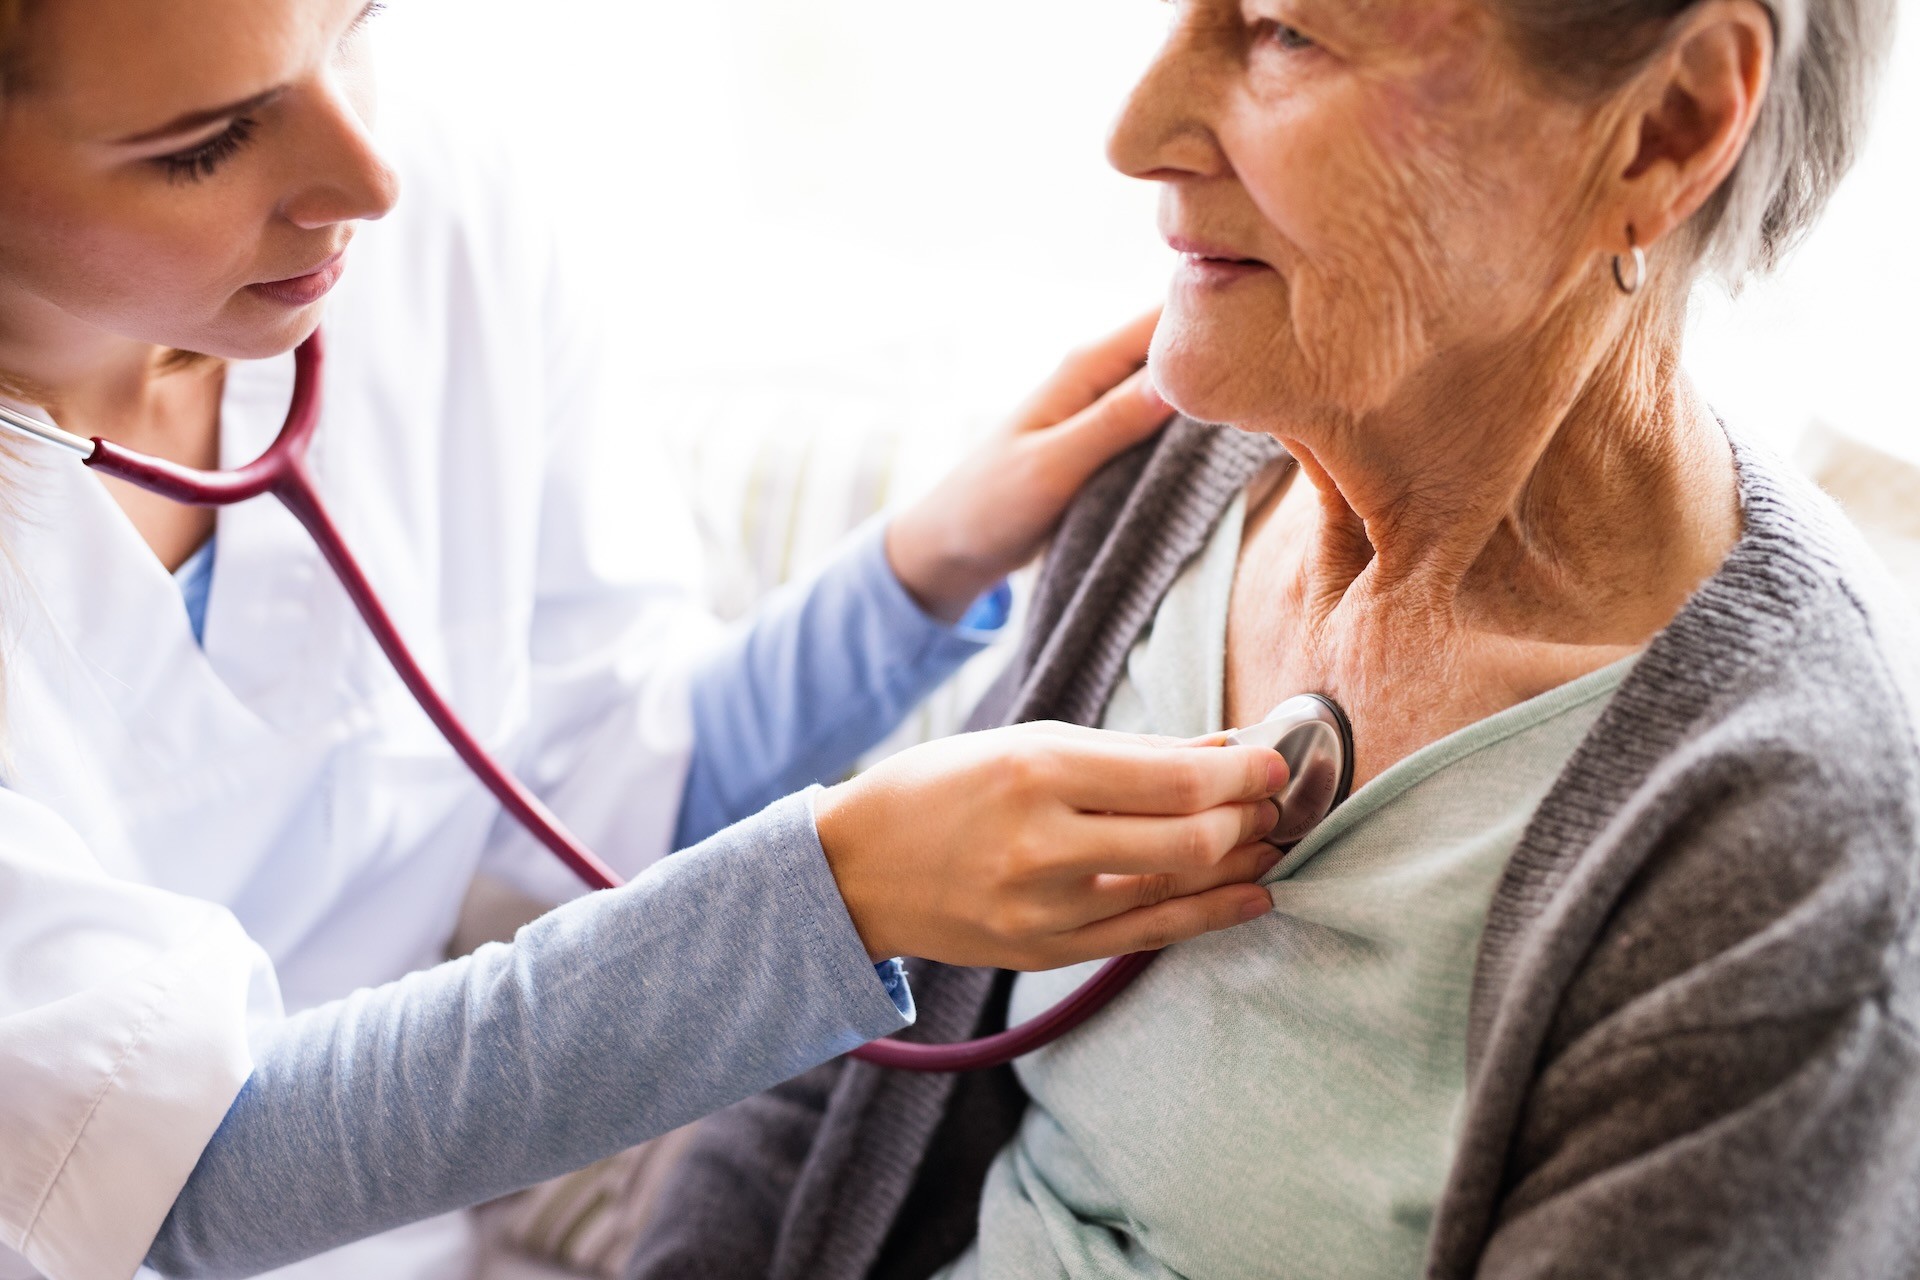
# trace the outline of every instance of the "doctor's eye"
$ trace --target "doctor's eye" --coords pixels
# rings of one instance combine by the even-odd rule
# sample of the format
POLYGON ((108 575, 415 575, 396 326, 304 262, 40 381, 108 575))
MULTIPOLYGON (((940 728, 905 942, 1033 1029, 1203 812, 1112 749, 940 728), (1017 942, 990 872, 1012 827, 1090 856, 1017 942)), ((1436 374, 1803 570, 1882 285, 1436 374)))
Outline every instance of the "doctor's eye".
POLYGON ((371 22, 387 9, 387 5, 380 0, 372 0, 362 10, 348 29, 349 36, 359 33, 371 22))
POLYGON ((247 115, 235 118, 224 131, 181 152, 155 157, 153 162, 161 168, 171 182, 196 182, 212 176, 250 141, 258 127, 257 120, 247 115))

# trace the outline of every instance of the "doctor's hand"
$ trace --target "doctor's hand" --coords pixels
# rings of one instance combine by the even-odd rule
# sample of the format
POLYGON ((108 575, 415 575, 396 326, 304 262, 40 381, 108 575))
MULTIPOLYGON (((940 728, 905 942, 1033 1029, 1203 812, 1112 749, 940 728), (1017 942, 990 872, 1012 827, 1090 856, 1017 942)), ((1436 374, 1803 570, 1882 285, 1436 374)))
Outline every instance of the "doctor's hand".
POLYGON ((1276 824, 1277 808, 1267 800, 1285 786, 1286 764, 1276 752, 1241 746, 1196 746, 1057 724, 1029 724, 948 738, 903 752, 818 797, 815 813, 822 846, 860 937, 875 960, 906 954, 961 965, 1040 970, 1167 945, 1255 918, 1271 909, 1270 895, 1255 881, 1279 861, 1279 850, 1258 841, 1276 824))
POLYGON ((1158 308, 1106 338, 1073 354, 1002 430, 889 526, 886 547, 896 575, 925 610, 948 623, 958 620, 975 600, 1036 555, 1079 490, 1107 461, 1148 438, 1172 413, 1151 387, 1143 367, 1160 312, 1158 308))

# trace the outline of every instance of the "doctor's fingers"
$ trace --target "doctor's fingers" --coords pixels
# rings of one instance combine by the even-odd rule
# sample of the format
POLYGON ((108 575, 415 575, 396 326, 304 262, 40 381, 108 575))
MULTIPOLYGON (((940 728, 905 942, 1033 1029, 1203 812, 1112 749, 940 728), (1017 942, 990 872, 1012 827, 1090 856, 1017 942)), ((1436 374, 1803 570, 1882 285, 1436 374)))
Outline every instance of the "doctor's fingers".
POLYGON ((1276 752, 1263 748, 1231 746, 1213 747, 1153 746, 1112 735, 1099 735, 1061 743, 1056 764, 1062 771, 1054 791, 1060 800, 1084 812, 1150 815, 1191 815, 1219 806, 1265 799, 1283 790, 1289 776, 1285 760, 1276 752))
POLYGON ((1153 951, 1209 933, 1231 928, 1258 918, 1272 911, 1272 898, 1266 889, 1256 884, 1235 884, 1129 911, 1055 937, 1046 948, 1052 953, 1049 968, 1140 951, 1153 951))
POLYGON ((1015 416, 1015 430, 1021 432, 1048 428, 1079 414, 1144 366, 1162 309, 1157 307, 1132 319, 1118 329, 1067 354, 1056 371, 1015 416))
POLYGON ((1124 381, 1092 405, 1061 424, 1048 441, 1056 463, 1068 473, 1080 478, 1089 475, 1110 459, 1144 441, 1169 420, 1173 412, 1154 387, 1144 369, 1124 381))
POLYGON ((1240 846, 1206 866, 1178 871, 1133 875, 1101 874, 1079 885, 1071 901, 1063 907, 1067 927, 1078 928, 1139 909, 1197 895, 1223 887, 1248 884, 1259 880, 1275 867, 1283 856, 1278 848, 1256 840, 1240 846))
POLYGON ((1071 819, 1050 857, 1052 874, 1200 877, 1180 882, 1206 888, 1225 881, 1209 878, 1235 851, 1260 840, 1277 825, 1279 813, 1273 800, 1216 807, 1199 814, 1177 817, 1152 817, 1109 815, 1080 815, 1071 819))

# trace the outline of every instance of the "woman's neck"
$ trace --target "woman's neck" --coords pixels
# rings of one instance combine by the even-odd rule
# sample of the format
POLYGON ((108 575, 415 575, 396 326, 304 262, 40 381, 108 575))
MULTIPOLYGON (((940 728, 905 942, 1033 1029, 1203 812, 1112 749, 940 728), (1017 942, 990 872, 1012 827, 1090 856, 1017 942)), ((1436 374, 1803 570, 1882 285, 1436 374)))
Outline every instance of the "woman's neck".
POLYGON ((120 439, 116 431, 150 438, 174 391, 172 353, 165 348, 112 334, 16 290, 0 294, 0 368, 7 380, 31 391, 38 403, 77 433, 120 439))
MULTIPOLYGON (((1308 438, 1284 437, 1313 488, 1315 519, 1302 587, 1312 609, 1344 609, 1365 601, 1411 604, 1466 629, 1519 638, 1636 646, 1661 627, 1718 564, 1737 536, 1739 522, 1730 449, 1720 428, 1676 366, 1677 332, 1624 332, 1584 362, 1533 351, 1485 362, 1360 420, 1308 438), (1561 371, 1553 380, 1540 380, 1542 367, 1561 371)), ((1547 334, 1542 344, 1565 352, 1564 335, 1547 334)))
POLYGON ((1227 634, 1226 712, 1241 724, 1292 692, 1317 689, 1342 702, 1356 726, 1358 783, 1445 735, 1611 663, 1643 647, 1715 570, 1739 533, 1730 445, 1667 355, 1678 347, 1650 336, 1609 344, 1587 362, 1565 360, 1566 343, 1494 362, 1352 424, 1279 432, 1299 462, 1299 476, 1256 512, 1243 546, 1227 634), (1557 370, 1553 384, 1543 385, 1540 370, 1557 370))
MULTIPOLYGON (((48 410, 65 430, 87 437, 100 437, 186 465, 205 468, 217 466, 219 453, 219 408, 225 368, 216 361, 183 362, 170 350, 106 334, 64 315, 37 315, 30 302, 0 311, 0 389, 48 410)), ((102 481, 152 551, 170 570, 178 567, 212 534, 213 513, 168 502, 117 481, 102 481)))

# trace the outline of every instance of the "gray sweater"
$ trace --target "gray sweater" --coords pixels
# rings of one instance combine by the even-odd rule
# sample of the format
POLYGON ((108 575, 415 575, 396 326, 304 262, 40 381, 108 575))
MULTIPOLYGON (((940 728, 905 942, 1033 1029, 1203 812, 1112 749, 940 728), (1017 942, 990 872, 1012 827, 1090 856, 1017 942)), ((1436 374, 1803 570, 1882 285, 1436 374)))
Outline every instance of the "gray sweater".
MULTIPOLYGON (((1426 1270, 1431 1277, 1920 1277, 1920 747, 1915 738, 1920 630, 1831 504, 1763 454, 1736 444, 1746 528, 1724 565, 1649 648, 1535 815, 1496 892, 1477 962, 1461 1142, 1437 1210, 1426 1270)), ((1024 1102, 1010 1072, 932 1078, 835 1063, 709 1119, 631 1264, 634 1280, 924 1278, 971 1239, 984 1167, 1012 1134, 1024 1102)), ((1067 517, 1044 572, 1024 649, 979 720, 1050 718, 1096 724, 1135 639, 1233 495, 1276 453, 1267 439, 1184 422, 1102 472, 1067 517)), ((916 972, 920 1038, 944 1039, 991 1030, 1004 1018, 1006 974, 926 966, 916 972)))

